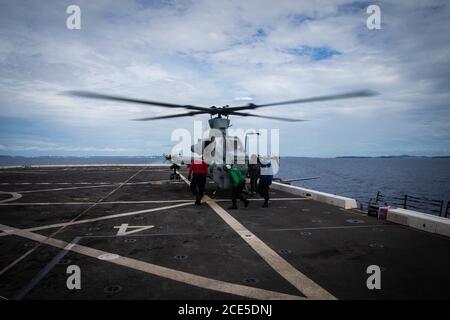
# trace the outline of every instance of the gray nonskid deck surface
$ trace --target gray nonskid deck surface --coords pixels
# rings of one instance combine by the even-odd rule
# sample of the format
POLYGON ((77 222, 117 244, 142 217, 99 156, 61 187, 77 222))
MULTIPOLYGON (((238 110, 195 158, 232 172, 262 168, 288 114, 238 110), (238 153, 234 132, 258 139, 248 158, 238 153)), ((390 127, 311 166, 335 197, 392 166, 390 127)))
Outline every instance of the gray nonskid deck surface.
POLYGON ((450 244, 449 239, 368 217, 356 211, 346 210, 278 191, 271 191, 271 208, 263 209, 260 197, 251 198, 250 208, 229 211, 229 192, 216 191, 213 183, 207 183, 207 195, 212 203, 195 206, 187 184, 183 181, 169 182, 170 169, 160 167, 70 167, 0 170, 0 191, 20 193, 21 198, 5 203, 12 194, 0 194, 0 224, 3 229, 15 229, 12 234, 0 233, 0 296, 7 299, 253 299, 266 298, 291 299, 319 298, 356 299, 387 299, 450 298, 450 277, 446 271, 450 268, 450 244), (366 268, 371 265, 381 266, 382 290, 368 290, 366 268), (69 290, 66 285, 68 265, 78 265, 81 270, 82 290, 69 290), (149 228, 130 234, 118 235, 119 228, 124 225, 149 228), (102 253, 119 254, 116 260, 101 260, 96 257, 102 253), (62 249, 69 243, 75 245, 69 250, 62 249), (312 283, 312 291, 306 286, 312 283))

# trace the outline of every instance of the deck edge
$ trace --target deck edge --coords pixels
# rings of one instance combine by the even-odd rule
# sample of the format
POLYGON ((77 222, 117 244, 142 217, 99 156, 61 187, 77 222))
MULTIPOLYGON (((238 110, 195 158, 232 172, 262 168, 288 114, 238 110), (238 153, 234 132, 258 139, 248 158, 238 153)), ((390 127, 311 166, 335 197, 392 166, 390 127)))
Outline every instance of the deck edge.
POLYGON ((298 195, 315 200, 319 202, 325 203, 346 209, 354 209, 358 208, 356 200, 351 198, 341 196, 322 192, 310 189, 285 184, 277 182, 273 182, 271 186, 273 189, 287 192, 293 194, 298 195))

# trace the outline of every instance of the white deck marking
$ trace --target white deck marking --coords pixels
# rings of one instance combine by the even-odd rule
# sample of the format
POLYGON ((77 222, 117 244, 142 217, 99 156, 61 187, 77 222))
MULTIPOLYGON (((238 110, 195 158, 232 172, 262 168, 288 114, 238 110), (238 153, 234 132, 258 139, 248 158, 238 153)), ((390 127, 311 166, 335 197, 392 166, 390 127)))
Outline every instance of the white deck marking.
MULTIPOLYGON (((81 224, 99 221, 111 219, 128 216, 135 215, 152 212, 160 211, 190 205, 191 205, 195 202, 187 202, 179 204, 168 206, 143 210, 124 213, 116 214, 83 220, 79 220, 62 223, 47 225, 36 227, 25 229, 22 230, 26 231, 36 231, 54 228, 60 227, 64 227, 81 224)), ((3 233, 0 233, 0 237, 10 235, 15 233, 13 232, 7 232, 3 233)))
MULTIPOLYGON (((27 190, 21 190, 17 192, 24 193, 37 193, 41 192, 60 191, 70 190, 85 189, 93 188, 110 187, 114 187, 120 185, 124 186, 143 185, 150 184, 155 185, 159 185, 165 182, 169 182, 172 180, 155 180, 153 181, 134 182, 132 183, 129 182, 125 183, 118 182, 112 183, 107 183, 103 182, 99 183, 87 182, 62 183, 54 183, 58 185, 65 184, 80 185, 80 186, 64 188, 39 189, 27 190)), ((41 183, 33 183, 36 185, 49 185, 53 183, 50 183, 39 182, 41 183)))
POLYGON ((115 229, 119 229, 116 235, 119 236, 124 236, 132 234, 146 230, 150 229, 154 227, 154 225, 146 226, 129 226, 129 224, 122 224, 119 226, 114 226, 115 229), (134 229, 130 231, 127 230, 130 229, 134 229))
MULTIPOLYGON (((274 270, 294 286, 307 297, 313 299, 321 299, 334 300, 337 298, 295 268, 260 239, 215 202, 215 201, 207 196, 205 196, 206 203, 237 233, 241 236, 241 238, 249 244, 257 254, 263 258, 274 270)), ((189 182, 184 176, 180 174, 181 178, 187 183, 189 184, 189 182)))
MULTIPOLYGON (((170 233, 163 233, 143 234, 136 234, 132 236, 135 237, 154 237, 173 236, 187 236, 203 234, 207 236, 211 234, 207 232, 202 233, 196 232, 172 232, 170 233)), ((115 238, 118 236, 116 235, 90 235, 86 236, 82 236, 82 238, 115 238)))
MULTIPOLYGON (((97 204, 101 202, 110 196, 115 192, 121 188, 124 184, 128 182, 132 179, 143 170, 145 169, 143 168, 142 168, 127 179, 116 188, 111 191, 105 196, 99 199, 98 201, 87 208, 83 210, 83 211, 70 221, 70 222, 74 222, 78 219, 83 215, 87 213, 90 209, 94 208, 97 204)), ((67 227, 63 225, 57 230, 50 234, 47 238, 51 238, 64 230, 67 227)), ((28 252, 24 255, 28 255, 31 252, 33 252, 38 249, 41 245, 41 243, 39 243, 28 252)), ((19 261, 25 257, 23 256, 18 259, 19 261)), ((4 236, 3 232, 0 236, 4 236)))
POLYGON ((393 225, 389 225, 381 224, 383 225, 377 224, 379 225, 367 225, 347 226, 342 226, 322 227, 312 227, 292 228, 287 228, 273 229, 263 230, 266 231, 275 232, 290 231, 294 231, 313 230, 324 230, 343 229, 364 228, 371 228, 383 226, 381 227, 395 226, 393 225))
MULTIPOLYGON (((22 171, 10 171, 6 170, 6 171, 0 169, 0 173, 4 173, 6 174, 10 173, 29 174, 39 174, 43 175, 47 174, 47 171, 38 172, 22 171)), ((37 170, 32 170, 35 171, 39 171, 37 170)))
POLYGON ((274 270, 293 285, 308 298, 315 299, 323 299, 334 300, 336 298, 305 275, 296 269, 288 262, 267 245, 254 234, 250 231, 210 198, 206 196, 206 201, 211 208, 234 230, 240 235, 242 239, 248 243, 274 270))
POLYGON ((104 185, 84 186, 77 187, 59 188, 43 189, 27 190, 23 191, 19 191, 17 192, 24 193, 37 193, 41 192, 60 191, 72 190, 83 189, 98 188, 115 187, 119 185, 117 184, 113 184, 109 185, 104 185))
POLYGON ((97 257, 97 259, 102 260, 107 260, 105 261, 112 260, 119 258, 120 256, 116 254, 106 253, 107 254, 103 254, 97 257))
MULTIPOLYGON (((120 256, 116 259, 104 261, 106 262, 119 265, 151 274, 190 285, 206 289, 249 298, 262 300, 271 299, 296 300, 300 300, 304 299, 303 297, 252 287, 222 281, 180 271, 126 257, 120 256)), ((11 227, 0 224, 0 229, 4 231, 13 229, 16 235, 58 248, 63 249, 67 249, 74 252, 97 259, 103 255, 112 253, 76 244, 69 248, 69 243, 51 237, 47 237, 34 233, 25 230, 15 229, 11 227)))
MULTIPOLYGON (((64 205, 90 205, 96 203, 87 201, 85 202, 43 202, 27 203, 23 202, 7 203, 0 203, 0 206, 41 206, 64 205)), ((109 202, 107 201, 96 204, 98 205, 125 204, 148 204, 169 203, 192 202, 192 199, 188 199, 184 200, 178 199, 180 200, 158 200, 150 201, 152 200, 146 201, 113 201, 109 202)))
POLYGON ((14 201, 21 198, 23 196, 19 193, 15 192, 8 192, 0 191, 0 194, 10 194, 11 196, 11 198, 5 199, 0 201, 0 203, 5 203, 9 202, 14 201))
MULTIPOLYGON (((311 201, 311 199, 309 198, 291 197, 293 198, 270 198, 270 201, 311 201)), ((231 201, 231 199, 212 199, 217 202, 231 201)), ((247 199, 250 201, 262 201, 265 199, 261 198, 258 198, 254 199, 247 199)))
MULTIPOLYGON (((0 203, 0 206, 39 206, 62 205, 88 205, 96 203, 94 202, 16 202, 12 203, 0 203)), ((153 200, 131 201, 105 201, 97 204, 100 205, 123 204, 140 204, 163 203, 191 202, 193 199, 177 199, 175 200, 153 200)), ((307 198, 271 198, 270 201, 311 201, 311 199, 307 198)), ((214 201, 219 202, 228 202, 232 200, 228 199, 214 199, 214 201)), ((263 201, 263 198, 259 199, 248 199, 251 201, 263 201)))

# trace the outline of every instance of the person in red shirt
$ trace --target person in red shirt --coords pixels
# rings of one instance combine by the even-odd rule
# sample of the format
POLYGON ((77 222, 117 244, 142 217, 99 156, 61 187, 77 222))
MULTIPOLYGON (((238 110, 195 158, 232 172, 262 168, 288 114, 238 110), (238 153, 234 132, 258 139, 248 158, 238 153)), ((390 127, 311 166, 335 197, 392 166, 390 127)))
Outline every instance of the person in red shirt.
POLYGON ((195 205, 201 205, 201 200, 204 194, 204 190, 206 182, 206 177, 208 173, 208 166, 206 162, 202 158, 201 160, 197 159, 196 160, 192 160, 189 169, 188 179, 191 181, 190 188, 192 193, 196 196, 196 200, 195 205))

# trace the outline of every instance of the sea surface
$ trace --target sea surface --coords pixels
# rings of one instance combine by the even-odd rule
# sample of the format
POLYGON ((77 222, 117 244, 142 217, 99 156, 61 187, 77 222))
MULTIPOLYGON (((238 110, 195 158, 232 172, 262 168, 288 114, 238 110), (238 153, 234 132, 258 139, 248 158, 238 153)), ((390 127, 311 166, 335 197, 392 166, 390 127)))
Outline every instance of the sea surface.
MULTIPOLYGON (((405 194, 416 197, 437 200, 445 200, 444 209, 450 198, 450 158, 315 158, 285 157, 281 159, 281 167, 277 176, 283 179, 288 179, 317 176, 321 177, 315 180, 292 182, 296 185, 320 191, 354 198, 366 208, 370 198, 374 198, 379 190, 388 199, 395 197, 402 198, 405 194)), ((146 157, 7 157, 0 156, 0 166, 15 165, 54 164, 99 164, 110 163, 117 164, 122 163, 126 164, 139 163, 163 163, 163 158, 159 156, 146 157)), ((427 207, 436 210, 440 208, 432 205, 427 207)), ((410 205, 421 205, 418 203, 410 202, 410 205)))
MULTIPOLYGON (((283 158, 281 162, 279 177, 289 179, 300 177, 320 176, 319 179, 306 181, 294 182, 295 185, 353 198, 366 207, 370 198, 374 198, 379 190, 387 199, 394 197, 401 198, 406 194, 412 196, 436 200, 445 200, 444 211, 446 203, 450 198, 450 158, 336 158, 328 159, 306 158, 283 158)), ((410 205, 421 206, 418 202, 410 205)))

